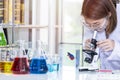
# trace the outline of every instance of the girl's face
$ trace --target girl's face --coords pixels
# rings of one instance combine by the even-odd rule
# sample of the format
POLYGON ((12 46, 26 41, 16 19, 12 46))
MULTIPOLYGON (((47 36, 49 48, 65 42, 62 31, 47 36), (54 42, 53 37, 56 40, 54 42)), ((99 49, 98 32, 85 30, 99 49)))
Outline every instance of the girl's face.
POLYGON ((108 24, 108 19, 109 18, 105 17, 97 20, 90 19, 88 18, 84 18, 85 20, 83 23, 85 26, 92 30, 95 30, 101 32, 99 31, 104 31, 106 28, 108 24))

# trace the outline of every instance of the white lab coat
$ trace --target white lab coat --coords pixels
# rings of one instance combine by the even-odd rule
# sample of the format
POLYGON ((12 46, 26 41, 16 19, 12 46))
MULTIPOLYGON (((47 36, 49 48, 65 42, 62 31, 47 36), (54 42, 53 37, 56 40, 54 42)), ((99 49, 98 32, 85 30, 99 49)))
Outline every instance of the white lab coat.
MULTIPOLYGON (((100 60, 100 68, 103 69, 118 70, 120 70, 120 19, 119 21, 120 17, 120 4, 118 4, 117 7, 117 12, 118 16, 117 14, 118 22, 116 29, 110 34, 110 35, 108 39, 114 40, 115 44, 115 46, 113 50, 108 52, 105 52, 101 49, 97 48, 96 51, 98 53, 97 57, 96 55, 93 61, 95 62, 97 59, 98 57, 100 60)), ((93 31, 88 30, 90 29, 84 28, 84 41, 87 39, 92 38, 93 31)), ((105 31, 101 32, 98 32, 97 37, 97 41, 103 40, 106 39, 105 32, 105 31)))
MULTIPOLYGON (((96 51, 98 54, 96 57, 95 55, 96 59, 95 57, 93 61, 94 61, 98 60, 96 58, 99 56, 100 61, 101 65, 100 63, 101 67, 100 65, 101 69, 110 69, 114 70, 117 69, 118 70, 119 69, 120 71, 120 25, 118 26, 117 27, 113 32, 114 33, 111 33, 108 39, 114 40, 115 44, 115 46, 113 50, 108 52, 105 52, 101 49, 97 48, 96 51)), ((97 38, 97 41, 105 40, 106 39, 105 32, 105 31, 101 32, 98 32, 97 36, 96 40, 97 38)), ((83 34, 87 37, 84 38, 84 42, 86 39, 91 39, 92 37, 93 32, 89 30, 85 29, 85 34, 83 34)))

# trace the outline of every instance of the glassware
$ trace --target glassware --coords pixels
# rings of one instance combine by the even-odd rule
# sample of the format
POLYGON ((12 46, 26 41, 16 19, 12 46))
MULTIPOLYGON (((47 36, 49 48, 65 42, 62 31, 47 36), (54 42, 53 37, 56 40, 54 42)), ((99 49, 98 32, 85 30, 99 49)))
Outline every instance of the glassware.
POLYGON ((13 61, 11 59, 11 51, 10 53, 11 48, 9 47, 10 48, 6 48, 6 59, 3 63, 4 67, 4 73, 11 73, 11 69, 13 61))
POLYGON ((0 71, 3 73, 11 73, 11 71, 12 63, 13 63, 11 59, 11 55, 10 50, 12 48, 8 47, 4 46, 6 47, 1 48, 1 52, 0 57, 1 55, 0 62, 0 71))
POLYGON ((2 32, 0 32, 0 46, 4 46, 7 45, 6 39, 4 33, 2 32))
POLYGON ((53 66, 53 70, 55 71, 59 71, 59 63, 60 57, 57 55, 52 56, 54 57, 53 60, 53 64, 52 62, 53 66))
POLYGON ((24 47, 24 42, 25 41, 21 40, 17 43, 19 43, 19 47, 20 47, 18 51, 17 56, 15 58, 11 69, 14 74, 25 74, 29 73, 29 66, 27 57, 24 47))
POLYGON ((45 58, 45 55, 43 54, 45 54, 43 49, 42 46, 41 41, 37 41, 37 49, 33 55, 33 58, 31 59, 30 66, 30 73, 35 74, 43 74, 47 73, 48 69, 45 58))
POLYGON ((33 53, 34 49, 32 47, 32 42, 25 42, 25 50, 28 57, 28 61, 30 64, 34 51, 33 53))
POLYGON ((48 71, 51 72, 55 71, 59 71, 59 66, 60 62, 59 64, 60 60, 60 56, 59 58, 58 54, 54 54, 50 55, 45 55, 47 56, 46 60, 47 60, 48 71))

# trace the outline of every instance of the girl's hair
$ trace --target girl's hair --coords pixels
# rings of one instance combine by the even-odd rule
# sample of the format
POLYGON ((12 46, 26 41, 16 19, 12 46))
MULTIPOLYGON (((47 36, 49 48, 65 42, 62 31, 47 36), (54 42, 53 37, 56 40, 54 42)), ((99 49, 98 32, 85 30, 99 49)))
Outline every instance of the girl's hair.
POLYGON ((82 10, 81 14, 86 18, 92 19, 95 20, 103 18, 107 16, 111 13, 111 15, 109 19, 109 23, 106 29, 106 35, 109 36, 109 34, 113 32, 116 27, 117 23, 117 19, 116 10, 114 5, 111 0, 84 0, 82 8, 82 10))

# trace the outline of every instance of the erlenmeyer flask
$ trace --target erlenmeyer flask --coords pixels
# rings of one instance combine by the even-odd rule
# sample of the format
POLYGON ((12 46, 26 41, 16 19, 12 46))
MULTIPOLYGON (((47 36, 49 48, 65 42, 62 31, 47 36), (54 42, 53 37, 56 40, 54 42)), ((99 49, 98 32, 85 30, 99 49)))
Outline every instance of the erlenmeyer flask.
POLYGON ((3 30, 1 25, 0 27, 0 46, 3 46, 7 45, 7 41, 3 30))
POLYGON ((43 74, 47 73, 48 69, 45 58, 44 53, 44 51, 41 46, 42 46, 40 41, 37 41, 38 45, 37 43, 37 48, 34 54, 33 53, 33 57, 30 63, 30 73, 37 74, 43 74))
POLYGON ((27 57, 24 47, 24 41, 20 40, 22 41, 19 41, 19 46, 20 46, 18 50, 17 57, 15 57, 13 64, 11 69, 14 74, 25 74, 29 73, 29 66, 27 57))

